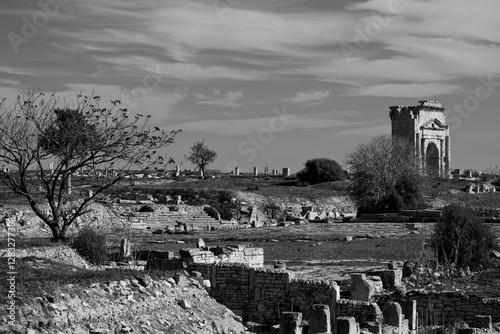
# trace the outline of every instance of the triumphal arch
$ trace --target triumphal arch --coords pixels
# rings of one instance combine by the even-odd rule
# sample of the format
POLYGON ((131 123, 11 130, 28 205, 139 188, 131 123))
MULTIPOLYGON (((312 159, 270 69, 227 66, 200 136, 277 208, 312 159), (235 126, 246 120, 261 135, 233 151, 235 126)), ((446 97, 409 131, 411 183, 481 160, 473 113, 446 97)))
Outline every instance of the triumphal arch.
POLYGON ((438 101, 419 101, 420 104, 416 106, 390 106, 390 116, 392 124, 392 135, 406 138, 413 144, 423 163, 423 168, 426 174, 444 177, 448 177, 450 169, 450 136, 449 127, 446 123, 444 112, 445 108, 438 101))

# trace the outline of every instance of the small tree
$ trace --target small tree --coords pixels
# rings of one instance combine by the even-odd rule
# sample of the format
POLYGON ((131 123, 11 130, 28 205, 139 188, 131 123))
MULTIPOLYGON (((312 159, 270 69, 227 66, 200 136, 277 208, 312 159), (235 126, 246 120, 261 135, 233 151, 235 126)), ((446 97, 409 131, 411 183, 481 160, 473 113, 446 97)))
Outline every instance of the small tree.
POLYGON ((206 168, 209 164, 214 162, 217 156, 216 152, 209 149, 205 143, 205 139, 194 143, 188 156, 185 156, 185 159, 197 166, 200 171, 200 175, 202 178, 206 178, 205 172, 206 168))
POLYGON ((435 226, 432 242, 434 248, 437 252, 439 260, 445 263, 453 264, 456 269, 465 269, 467 266, 474 270, 488 262, 488 256, 492 249, 496 249, 496 238, 489 225, 484 223, 471 208, 458 204, 451 204, 443 208, 443 215, 435 226))
POLYGON ((0 102, 0 160, 5 161, 12 169, 0 171, 3 182, 11 191, 25 197, 34 213, 50 228, 55 242, 67 240, 67 230, 76 219, 88 211, 89 207, 102 192, 116 185, 122 180, 134 174, 153 170, 167 163, 158 151, 173 143, 173 138, 178 131, 166 133, 158 128, 148 128, 149 116, 145 118, 139 114, 130 119, 126 108, 116 108, 120 101, 112 101, 111 108, 99 107, 100 96, 78 96, 76 108, 58 108, 59 102, 54 93, 46 100, 43 93, 31 92, 26 95, 19 96, 12 107, 6 106, 5 99, 0 102), (93 193, 89 197, 82 194, 70 197, 67 192, 71 175, 85 168, 89 172, 86 180, 92 187, 93 193), (100 170, 116 170, 112 175, 105 175, 100 170), (49 171, 48 165, 57 156, 57 161, 49 171))
POLYGON ((353 182, 351 196, 358 206, 358 213, 369 213, 396 212, 404 208, 416 208, 419 202, 423 180, 420 161, 413 146, 405 139, 386 135, 374 138, 366 143, 359 144, 346 158, 346 163, 351 173, 353 182))
POLYGON ((302 182, 306 182, 310 184, 315 184, 324 182, 345 180, 347 175, 346 171, 342 169, 340 165, 334 160, 325 158, 317 158, 309 160, 305 163, 305 168, 298 172, 297 176, 302 182))

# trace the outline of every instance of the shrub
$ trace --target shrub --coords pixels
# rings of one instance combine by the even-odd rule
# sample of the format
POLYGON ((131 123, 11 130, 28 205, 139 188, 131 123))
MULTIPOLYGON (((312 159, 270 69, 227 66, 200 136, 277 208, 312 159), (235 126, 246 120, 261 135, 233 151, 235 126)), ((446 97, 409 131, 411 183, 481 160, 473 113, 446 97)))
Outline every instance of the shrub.
POLYGON ((318 158, 309 160, 305 164, 305 168, 297 173, 297 177, 299 178, 301 182, 306 182, 310 184, 315 184, 324 182, 344 180, 346 179, 346 171, 342 169, 340 165, 334 160, 325 158, 318 158))
POLYGON ((141 207, 138 211, 139 212, 154 212, 154 210, 151 206, 145 205, 141 207))
POLYGON ((438 255, 438 259, 444 263, 453 264, 456 269, 464 269, 469 266, 472 269, 477 269, 488 264, 488 256, 492 249, 497 248, 496 243, 496 238, 489 225, 484 223, 481 218, 477 217, 473 209, 460 204, 453 204, 446 206, 443 210, 443 215, 436 225, 432 241, 433 246, 436 250, 438 255))
POLYGON ((98 265, 102 263, 107 260, 107 256, 106 237, 103 233, 98 233, 93 229, 89 227, 85 227, 78 233, 73 242, 72 247, 83 257, 91 263, 98 265))

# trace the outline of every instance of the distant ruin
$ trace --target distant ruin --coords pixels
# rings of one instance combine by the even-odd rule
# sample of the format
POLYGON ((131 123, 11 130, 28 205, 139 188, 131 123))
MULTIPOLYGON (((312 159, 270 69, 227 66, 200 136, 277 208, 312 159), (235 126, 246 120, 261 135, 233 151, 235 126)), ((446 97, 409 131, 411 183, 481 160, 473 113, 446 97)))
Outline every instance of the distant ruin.
POLYGON ((420 105, 416 106, 393 106, 389 107, 392 126, 392 136, 396 136, 408 139, 414 146, 421 159, 423 169, 427 174, 436 175, 442 177, 449 177, 450 169, 450 134, 449 127, 446 123, 444 112, 445 108, 437 101, 425 101, 419 101, 420 105))

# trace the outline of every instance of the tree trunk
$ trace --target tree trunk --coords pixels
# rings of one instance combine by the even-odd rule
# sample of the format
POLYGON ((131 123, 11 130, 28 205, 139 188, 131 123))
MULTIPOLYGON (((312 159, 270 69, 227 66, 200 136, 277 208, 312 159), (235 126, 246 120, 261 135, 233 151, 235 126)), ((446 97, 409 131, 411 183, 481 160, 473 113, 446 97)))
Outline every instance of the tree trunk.
POLYGON ((65 242, 68 240, 67 239, 66 235, 68 226, 65 225, 64 224, 62 230, 59 226, 55 221, 54 223, 49 225, 50 228, 53 236, 52 241, 52 242, 56 243, 61 242, 65 242))
POLYGON ((204 168, 200 168, 200 176, 202 179, 206 179, 205 178, 204 168))
POLYGON ((72 174, 69 174, 67 180, 67 195, 71 195, 72 193, 72 174))

